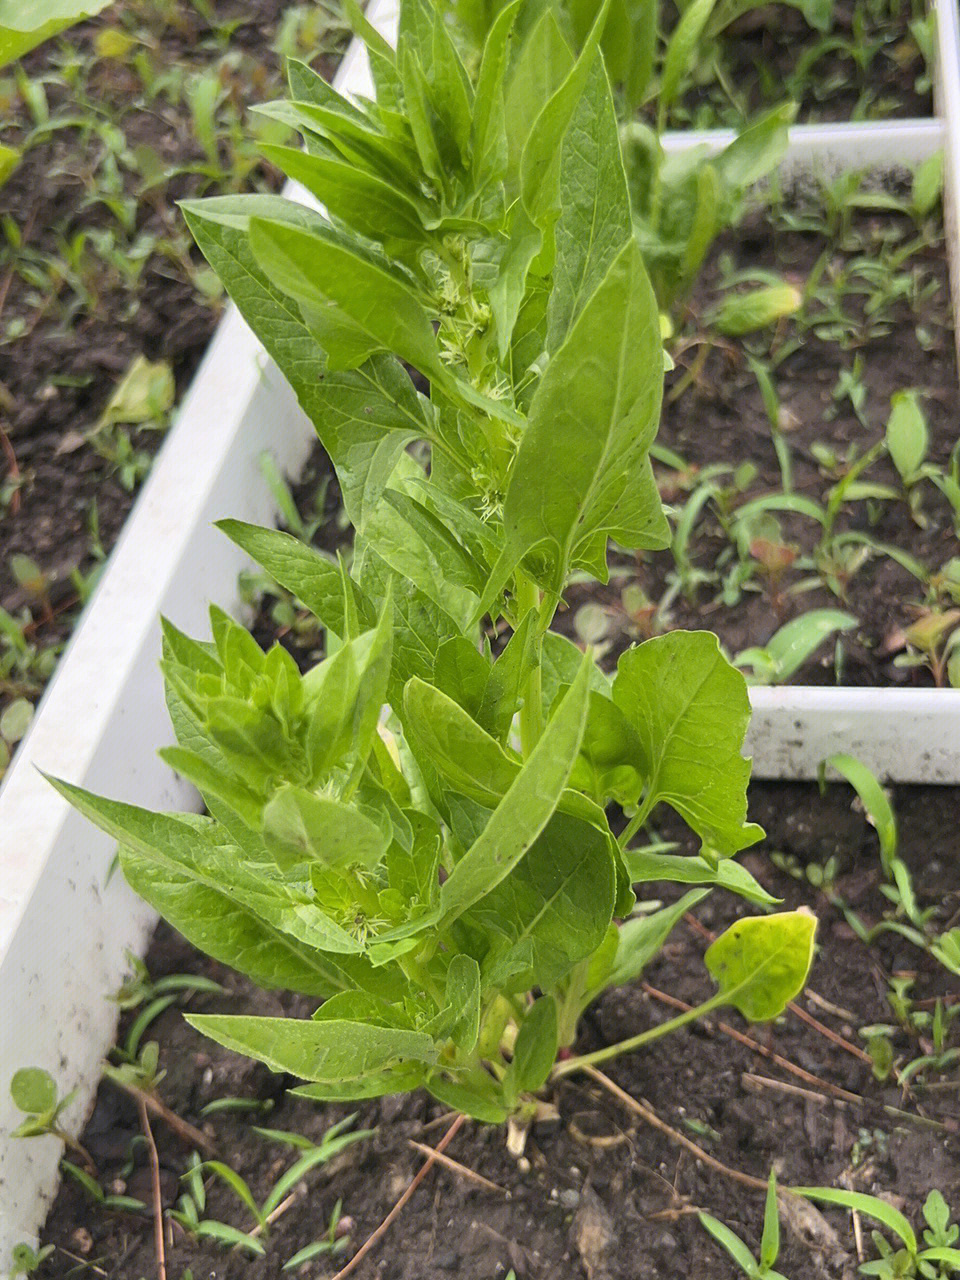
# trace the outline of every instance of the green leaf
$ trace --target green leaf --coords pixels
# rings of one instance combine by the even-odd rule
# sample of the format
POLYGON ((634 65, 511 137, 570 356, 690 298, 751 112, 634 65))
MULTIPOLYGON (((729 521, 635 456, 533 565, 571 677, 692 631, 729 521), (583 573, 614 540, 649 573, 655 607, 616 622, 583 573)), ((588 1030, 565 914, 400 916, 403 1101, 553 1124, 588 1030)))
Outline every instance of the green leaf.
POLYGON ((886 427, 885 442, 891 458, 903 481, 909 484, 914 480, 927 455, 929 444, 928 427, 915 390, 897 391, 891 396, 891 412, 886 427))
POLYGON ((729 292, 709 319, 709 323, 722 334, 729 336, 743 336, 770 325, 797 312, 803 303, 803 295, 796 286, 784 283, 762 285, 745 292, 729 292))
POLYGON ((911 202, 916 215, 923 217, 931 213, 941 196, 943 184, 943 152, 937 152, 918 165, 914 173, 912 185, 911 202))
MULTIPOLYGON (((544 103, 551 99, 573 67, 574 59, 552 8, 546 7, 530 31, 511 67, 505 101, 505 123, 508 146, 508 174, 518 183, 522 152, 544 103)), ((520 194, 518 188, 510 194, 520 194)))
POLYGON ((319 796, 295 786, 286 786, 278 791, 263 811, 263 831, 267 847, 278 857, 281 866, 292 865, 309 859, 333 866, 374 868, 381 862, 391 841, 380 828, 358 810, 335 799, 319 796))
POLYGON ((506 1084, 513 1097, 520 1093, 535 1093, 543 1087, 555 1062, 558 1048, 558 1019, 556 1001, 550 996, 540 996, 527 1012, 522 1022, 515 1042, 506 1084))
POLYGON ((649 640, 621 655, 612 694, 642 742, 641 768, 648 785, 644 805, 649 813, 658 802, 670 803, 706 844, 722 854, 733 854, 762 838, 762 829, 746 821, 746 790, 751 765, 740 753, 751 711, 745 681, 724 657, 714 634, 703 632, 676 632, 649 640))
POLYGON ((775 683, 788 681, 825 641, 839 631, 848 631, 858 625, 858 619, 851 614, 832 609, 820 609, 807 612, 792 620, 779 629, 762 648, 745 650, 736 657, 735 666, 754 666, 753 679, 759 683, 775 683))
POLYGON ((761 1242, 760 1261, 762 1270, 772 1268, 779 1254, 780 1238, 779 1209, 777 1195, 777 1186, 775 1170, 771 1168, 768 1181, 768 1189, 765 1201, 764 1223, 761 1242))
POLYGON ((423 221, 416 205, 400 191, 377 175, 364 172, 355 165, 343 160, 310 154, 298 148, 261 144, 261 152, 288 177, 298 182, 322 202, 328 213, 370 240, 382 243, 393 240, 426 241, 423 221))
POLYGON ((506 130, 504 84, 509 53, 508 44, 523 0, 513 0, 502 8, 491 27, 484 43, 479 72, 477 78, 472 128, 471 146, 473 182, 481 190, 488 181, 497 177, 505 170, 507 162, 507 135, 506 130))
POLYGON ((712 161, 726 193, 736 193, 753 185, 769 174, 782 160, 789 142, 788 128, 796 116, 796 104, 788 102, 758 116, 712 161))
POLYGON ((51 38, 75 23, 99 13, 108 7, 112 0, 43 0, 42 6, 35 0, 3 0, 0 4, 0 67, 23 56, 39 44, 51 38))
POLYGON ((576 965, 600 945, 612 918, 615 903, 616 877, 609 844, 600 829, 558 812, 513 871, 476 903, 464 918, 466 925, 478 928, 489 949, 481 964, 484 986, 515 993, 535 987, 550 991, 576 965))
POLYGON ((633 232, 629 196, 620 151, 616 112, 602 60, 593 62, 583 96, 579 99, 569 128, 563 139, 560 156, 560 214, 556 227, 556 260, 548 309, 547 351, 553 353, 560 347, 570 328, 601 283, 613 261, 633 232))
POLYGON ((442 1034, 452 1040, 462 1054, 468 1055, 473 1052, 479 1035, 481 986, 479 966, 473 958, 462 954, 455 954, 450 961, 446 977, 445 1003, 447 1014, 442 1023, 442 1034))
POLYGON ((685 894, 673 904, 648 915, 642 915, 620 924, 618 946, 612 969, 606 982, 606 986, 624 985, 639 976, 660 951, 675 926, 684 914, 709 895, 709 889, 695 889, 685 894))
POLYGON ((588 670, 593 661, 587 656, 576 678, 530 756, 493 813, 479 837, 453 870, 441 889, 442 922, 447 925, 487 894, 511 872, 539 835, 555 810, 578 753, 585 721, 588 689, 588 670))
POLYGON ((471 1116, 483 1123, 498 1125, 505 1123, 508 1113, 500 1088, 483 1072, 478 1072, 455 1081, 438 1076, 429 1079, 425 1087, 430 1094, 447 1107, 471 1116))
MULTIPOLYGON (((261 565, 279 584, 290 590, 319 621, 339 638, 345 637, 343 580, 339 566, 329 557, 289 534, 248 524, 232 519, 218 521, 217 527, 261 565)), ((354 583, 353 587, 361 626, 366 628, 374 625, 376 617, 373 607, 354 583)))
POLYGON ((717 983, 720 1002, 733 1005, 750 1021, 766 1021, 777 1017, 803 988, 813 959, 816 919, 807 909, 738 920, 713 942, 705 954, 705 964, 717 983))
POLYGON ((543 229, 551 228, 560 210, 559 172, 561 143, 596 62, 600 61, 599 44, 605 21, 609 0, 604 0, 578 57, 563 81, 540 109, 524 145, 520 159, 520 184, 523 203, 532 220, 543 229))
POLYGON ((436 1049, 430 1036, 417 1031, 377 1026, 362 1022, 220 1015, 184 1015, 190 1025, 225 1047, 263 1062, 273 1071, 290 1074, 307 1081, 337 1085, 358 1081, 408 1061, 429 1064, 436 1060, 436 1049))
POLYGON ((755 1280, 760 1274, 755 1260, 746 1245, 731 1229, 711 1215, 700 1211, 698 1217, 701 1224, 727 1252, 750 1280, 755 1280))
POLYGON ((625 851, 625 859, 628 873, 633 883, 665 881, 719 886, 737 894, 748 900, 763 905, 774 905, 780 901, 766 891, 744 867, 731 858, 722 858, 709 861, 705 858, 649 852, 643 848, 625 851))
POLYGON ((628 548, 666 546, 668 533, 647 456, 658 422, 662 384, 662 355, 658 311, 636 243, 631 239, 619 254, 549 364, 536 390, 505 498, 504 523, 514 562, 535 547, 547 558, 549 586, 559 594, 569 566, 598 533, 606 533, 628 548))
POLYGON ((819 1202, 837 1205, 856 1211, 881 1223, 896 1234, 903 1242, 910 1254, 916 1255, 918 1248, 916 1236, 909 1222, 899 1211, 882 1199, 863 1193, 823 1187, 790 1187, 791 1192, 819 1202))
POLYGON ((15 1106, 22 1112, 32 1115, 39 1115, 55 1112, 59 1095, 56 1083, 50 1073, 41 1068, 29 1067, 16 1070, 10 1082, 10 1093, 15 1106))
POLYGON ((851 756, 844 753, 838 753, 828 757, 825 763, 827 767, 835 769, 853 786, 863 805, 869 820, 877 832, 880 846, 881 860, 885 873, 889 876, 897 854, 898 840, 896 818, 888 797, 876 776, 867 767, 851 756))
POLYGON ((262 270, 278 288, 298 301, 322 312, 331 302, 337 305, 369 342, 370 354, 381 350, 397 354, 425 375, 447 380, 429 315, 412 286, 384 260, 379 262, 359 251, 355 244, 320 225, 309 231, 281 222, 251 217, 249 234, 251 250, 262 270))
POLYGON ((661 121, 677 96, 682 81, 688 72, 701 37, 717 0, 692 0, 685 9, 667 45, 661 76, 659 96, 659 108, 661 121))
MULTIPOLYGON (((238 895, 238 850, 216 840, 212 827, 205 820, 158 814, 98 797, 60 780, 49 780, 80 811, 121 843, 120 862, 130 886, 161 913, 189 941, 210 956, 244 973, 264 988, 283 988, 317 996, 328 996, 341 989, 359 986, 378 992, 391 989, 392 977, 357 955, 321 953, 288 935, 238 895)), ((270 898, 265 884, 258 906, 275 914, 281 900, 270 898)))

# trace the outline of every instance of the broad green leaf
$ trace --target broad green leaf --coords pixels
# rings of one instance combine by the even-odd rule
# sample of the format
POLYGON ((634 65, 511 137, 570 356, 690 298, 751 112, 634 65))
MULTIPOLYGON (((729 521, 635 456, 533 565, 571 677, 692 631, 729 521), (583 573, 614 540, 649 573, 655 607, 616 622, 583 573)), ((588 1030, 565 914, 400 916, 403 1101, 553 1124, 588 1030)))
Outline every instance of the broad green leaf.
POLYGON ((436 1051, 432 1039, 424 1033, 342 1020, 315 1020, 229 1015, 185 1015, 190 1025, 223 1046, 263 1062, 273 1071, 288 1073, 306 1081, 339 1085, 382 1073, 385 1069, 409 1062, 430 1064, 436 1059, 436 1051))
POLYGON ((612 694, 642 742, 641 770, 648 784, 644 804, 649 813, 660 801, 672 805, 705 843, 721 854, 732 854, 762 838, 762 828, 745 821, 750 762, 740 754, 751 711, 744 678, 723 656, 715 635, 705 632, 676 632, 649 640, 621 655, 612 694))
POLYGON ((313 859, 332 866, 373 868, 381 862, 390 842, 379 827, 357 809, 332 798, 317 795, 298 787, 288 786, 279 790, 263 811, 263 832, 266 845, 277 857, 282 867, 313 859))
POLYGON ((426 1080, 427 1068, 421 1064, 406 1063, 401 1066, 390 1067, 382 1071, 364 1075, 361 1079, 353 1079, 343 1082, 330 1082, 300 1086, 289 1091, 294 1096, 307 1098, 316 1101, 355 1101, 408 1092, 422 1086, 426 1080))
POLYGON ((789 102, 780 105, 754 119, 712 162, 727 193, 739 192, 766 177, 781 161, 786 151, 789 139, 788 129, 796 115, 796 104, 789 102))
POLYGON ((780 901, 765 890, 747 870, 732 858, 722 858, 710 861, 700 857, 650 852, 641 848, 626 851, 624 855, 628 873, 633 883, 644 883, 662 881, 681 883, 712 885, 729 890, 750 901, 764 905, 774 905, 780 901))
POLYGON ((570 564, 597 533, 606 533, 628 548, 665 546, 668 534, 647 456, 658 422, 662 382, 662 355, 658 311, 636 243, 631 239, 619 254, 549 364, 535 393, 505 499, 504 516, 509 552, 516 561, 534 547, 547 559, 550 588, 559 592, 570 564))
POLYGON ((370 512, 363 529, 364 541, 395 571, 413 584, 456 622, 459 630, 467 630, 478 606, 481 581, 476 563, 446 525, 425 506, 406 493, 388 488, 374 510, 370 512))
POLYGON ((580 753, 571 778, 571 787, 585 792, 602 805, 611 797, 621 804, 635 804, 642 788, 642 777, 638 767, 642 749, 639 739, 621 709, 607 696, 591 690, 587 721, 580 753))
POLYGON ((943 152, 937 152, 926 160, 920 163, 914 172, 912 184, 911 200, 915 213, 924 216, 928 215, 939 201, 943 185, 943 152))
MULTIPOLYGON (((339 567, 331 558, 304 543, 292 535, 230 519, 218 521, 217 527, 261 565, 271 577, 294 594, 319 621, 339 638, 345 636, 343 581, 339 567)), ((354 583, 358 613, 361 625, 367 627, 374 625, 376 618, 373 608, 354 583)))
POLYGON ((556 1001, 550 996, 540 996, 527 1012, 521 1025, 515 1042, 506 1084, 513 1096, 524 1092, 535 1093, 543 1087, 555 1062, 558 1048, 558 1021, 556 1001))
POLYGON ((519 194, 519 176, 522 151, 542 107, 558 89, 573 67, 574 59, 552 8, 546 6, 523 44, 511 67, 505 101, 505 119, 508 147, 508 172, 511 178, 511 195, 519 194))
POLYGON ((602 60, 596 59, 592 65, 583 95, 578 101, 560 151, 560 215, 555 228, 556 256, 548 313, 547 351, 556 352, 585 305, 604 279, 606 272, 632 233, 630 202, 620 151, 616 113, 602 60))
POLYGON ((822 1187, 790 1187, 791 1192, 813 1200, 854 1210, 881 1223, 897 1235, 912 1255, 916 1255, 918 1248, 916 1236, 908 1220, 892 1205, 886 1201, 871 1195, 847 1190, 822 1187))
POLYGON ((447 780, 454 789, 491 808, 499 802, 519 774, 521 766, 510 758, 497 741, 480 727, 461 706, 439 688, 418 679, 412 679, 405 686, 403 700, 404 721, 413 744, 447 780))
POLYGON ((522 699, 522 694, 537 661, 535 638, 536 617, 534 611, 529 611, 524 618, 491 668, 477 719, 481 725, 502 741, 507 736, 522 699))
POLYGON ((23 56, 39 44, 78 22, 99 13, 108 7, 112 0, 41 0, 0 0, 0 67, 23 56))
POLYGON ((501 1090, 485 1072, 479 1071, 455 1081, 436 1075, 428 1080, 425 1087, 430 1094, 446 1106, 469 1115, 483 1123, 498 1125, 505 1123, 508 1111, 503 1101, 501 1090))
POLYGON ((237 865, 236 851, 217 857, 218 849, 204 835, 206 826, 171 815, 156 814, 95 796, 67 783, 51 779, 54 786, 76 807, 121 844, 120 864, 131 887, 156 909, 193 944, 210 956, 244 973, 263 987, 288 989, 326 997, 341 989, 360 986, 380 992, 392 990, 392 976, 376 971, 360 956, 319 952, 280 930, 239 898, 236 882, 229 869, 237 865))
POLYGON ((892 460, 903 481, 909 484, 915 479, 927 455, 929 444, 929 435, 926 421, 915 390, 896 391, 891 398, 891 411, 886 428, 885 441, 892 460))
POLYGON ((465 635, 445 642, 437 651, 433 674, 433 686, 455 702, 472 720, 490 733, 494 717, 488 713, 485 717, 483 709, 493 665, 465 635))
POLYGON ((261 144, 261 152, 288 177, 298 182, 320 200, 328 213, 369 239, 382 243, 394 240, 425 241, 423 221, 416 205, 401 192, 378 176, 366 173, 354 165, 342 160, 312 155, 298 148, 261 144))
POLYGON ((556 808, 578 753, 586 715, 588 687, 588 668, 593 661, 587 656, 576 678, 528 759, 491 816, 482 833, 455 867, 441 889, 442 922, 448 925, 509 875, 542 831, 556 808))
POLYGON ((442 1020, 442 1035, 452 1040, 461 1053, 469 1055, 475 1048, 479 1033, 481 988, 479 967, 473 958, 462 954, 457 954, 452 957, 447 971, 445 997, 446 1010, 442 1020))
POLYGON ((709 889, 690 890, 669 907, 665 907, 651 914, 638 916, 622 923, 619 928, 619 943, 612 969, 605 985, 622 985, 635 979, 658 954, 675 926, 684 914, 709 895, 709 889))
POLYGON ((590 955, 601 943, 612 918, 615 903, 616 877, 610 846, 600 830, 566 814, 556 814, 519 864, 470 910, 464 922, 479 928, 491 947, 481 966, 485 986, 512 992, 526 991, 535 986, 549 991, 568 974, 573 965, 590 955))
POLYGON ((426 375, 446 379, 430 317, 412 285, 385 261, 379 262, 362 252, 348 240, 318 226, 311 232, 282 222, 250 218, 250 247, 263 272, 286 294, 321 312, 333 302, 369 340, 371 352, 384 351, 395 353, 426 375))
POLYGON ((331 372, 299 306, 288 295, 271 283, 254 258, 249 242, 249 220, 253 216, 287 220, 292 226, 309 229, 318 226, 318 216, 280 197, 219 197, 183 205, 187 221, 200 247, 249 324, 290 383, 337 469, 347 513, 358 528, 379 498, 402 452, 414 438, 432 438, 428 403, 417 393, 404 369, 393 356, 376 355, 358 368, 331 372))
POLYGON ((749 1021, 766 1021, 777 1017, 803 988, 812 962, 817 921, 810 911, 800 910, 738 920, 713 942, 705 954, 705 964, 718 986, 718 1001, 735 1006, 749 1021))

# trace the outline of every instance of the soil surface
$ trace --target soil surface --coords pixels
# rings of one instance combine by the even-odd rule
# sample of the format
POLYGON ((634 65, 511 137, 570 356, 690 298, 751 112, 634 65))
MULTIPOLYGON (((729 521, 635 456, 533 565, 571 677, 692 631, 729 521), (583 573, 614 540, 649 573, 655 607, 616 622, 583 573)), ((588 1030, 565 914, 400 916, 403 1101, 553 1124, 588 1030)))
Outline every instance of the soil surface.
MULTIPOLYGON (((754 574, 741 591, 725 590, 724 581, 738 565, 734 528, 736 510, 750 500, 783 493, 783 481, 768 417, 749 356, 768 362, 779 399, 782 437, 792 457, 793 492, 822 505, 852 460, 883 439, 894 393, 916 388, 929 431, 928 460, 945 468, 958 441, 960 401, 946 262, 938 236, 910 258, 905 270, 917 297, 897 299, 865 318, 864 298, 848 292, 841 301, 850 322, 839 337, 831 315, 817 303, 804 326, 788 320, 774 333, 739 339, 710 336, 707 312, 721 295, 722 273, 774 270, 802 289, 828 249, 824 277, 853 282, 851 264, 870 262, 899 219, 861 213, 846 244, 813 230, 786 230, 758 211, 726 237, 698 284, 674 371, 667 376, 658 442, 683 457, 686 471, 658 467, 661 497, 678 512, 715 464, 727 468, 716 482, 729 492, 705 504, 689 542, 692 569, 709 577, 678 590, 672 552, 612 555, 611 583, 572 586, 554 626, 576 636, 580 607, 599 603, 603 618, 590 618, 591 636, 607 646, 609 663, 630 643, 661 627, 715 630, 731 654, 766 642, 786 621, 816 608, 842 609, 857 617, 858 626, 820 648, 793 679, 793 683, 932 684, 928 670, 894 665, 904 646, 902 631, 920 615, 925 587, 889 555, 875 554, 829 589, 824 561, 816 558, 822 528, 808 516, 771 512, 741 557, 754 574), (837 387, 850 374, 861 388, 858 412, 837 387), (814 451, 826 444, 839 456, 837 469, 828 469, 814 451), (625 588, 639 587, 649 608, 632 603, 625 588), (753 473, 739 487, 734 468, 752 464, 753 473), (788 563, 775 561, 781 548, 788 563)), ((854 532, 913 555, 933 575, 960 552, 953 510, 932 484, 922 483, 919 524, 903 497, 905 489, 889 457, 880 456, 859 479, 893 489, 893 500, 845 502, 834 527, 837 534, 854 532)))
MULTIPOLYGON (((891 1197, 919 1225, 919 1206, 936 1186, 955 1210, 960 1198, 960 1150, 954 1092, 931 1089, 908 1094, 874 1080, 857 1028, 893 1018, 883 995, 889 975, 912 976, 914 998, 957 997, 957 982, 901 937, 886 932, 869 949, 811 885, 775 868, 767 851, 794 857, 797 868, 837 858, 836 890, 868 924, 882 915, 876 837, 844 787, 766 784, 751 788, 751 816, 767 827, 768 839, 744 859, 760 880, 793 907, 806 901, 820 916, 819 953, 801 1007, 826 1026, 833 1039, 792 1013, 752 1032, 733 1011, 722 1020, 811 1074, 806 1082, 731 1038, 713 1018, 610 1065, 609 1077, 672 1128, 731 1169, 763 1180, 774 1165, 782 1184, 839 1184, 891 1197), (832 1084, 859 1096, 863 1102, 843 1102, 827 1096, 832 1084)), ((519 1280, 733 1280, 736 1271, 699 1225, 694 1208, 709 1210, 756 1247, 762 1220, 762 1193, 715 1171, 637 1117, 591 1080, 574 1077, 553 1094, 561 1120, 535 1129, 521 1165, 505 1151, 503 1132, 468 1122, 450 1145, 448 1155, 509 1191, 509 1198, 446 1169, 431 1171, 383 1242, 356 1270, 357 1280, 494 1280, 513 1268, 519 1280)), ((318 1139, 326 1128, 355 1109, 358 1125, 376 1132, 308 1175, 308 1186, 275 1222, 266 1241, 267 1257, 254 1259, 190 1239, 171 1223, 167 1253, 168 1276, 274 1280, 293 1253, 322 1236, 338 1199, 351 1234, 349 1246, 337 1260, 320 1257, 295 1272, 306 1277, 330 1277, 385 1216, 423 1161, 410 1140, 435 1145, 453 1120, 423 1093, 346 1107, 308 1104, 283 1092, 291 1082, 203 1040, 173 1006, 152 1023, 147 1036, 160 1042, 162 1101, 213 1136, 222 1157, 245 1178, 260 1202, 293 1158, 290 1150, 253 1132, 256 1123, 318 1139), (259 1105, 260 1111, 222 1111, 204 1120, 203 1107, 228 1096, 259 1105)), ((672 1013, 651 991, 696 1002, 712 989, 701 963, 705 930, 718 930, 748 908, 719 893, 696 908, 696 928, 682 921, 641 983, 606 994, 584 1021, 579 1049, 587 1050, 635 1033, 672 1013)), ((136 1280, 156 1274, 151 1220, 146 1213, 105 1213, 68 1178, 52 1210, 43 1238, 57 1247, 39 1274, 45 1278, 101 1273, 113 1280, 136 1280), (82 1272, 69 1255, 101 1270, 82 1272)), ((895 794, 903 854, 923 902, 935 904, 941 926, 960 915, 960 873, 953 842, 960 791, 900 787, 895 794)), ((133 1105, 112 1086, 104 1083, 84 1138, 105 1188, 150 1203, 150 1175, 133 1105)), ((191 1010, 309 1016, 310 1001, 256 990, 161 926, 146 961, 152 976, 196 971, 219 980, 226 993, 192 997, 191 1010)), ((853 1280, 857 1259, 850 1221, 843 1213, 786 1222, 779 1269, 795 1280, 853 1280)), ((174 1207, 190 1151, 155 1120, 164 1207, 174 1207)), ((234 1195, 211 1179, 205 1215, 249 1231, 253 1223, 234 1195)), ((894 1038, 899 1066, 921 1052, 916 1041, 899 1031, 894 1038)), ((683 838, 665 822, 662 835, 683 838)))
MULTIPOLYGON (((6 237, 0 267, 0 607, 17 616, 29 608, 25 637, 42 648, 57 648, 77 620, 78 589, 70 574, 93 570, 116 539, 143 475, 123 485, 117 463, 88 438, 121 378, 138 356, 169 363, 179 397, 185 392, 222 311, 223 301, 185 231, 176 201, 222 190, 237 162, 225 118, 246 121, 246 106, 281 94, 281 59, 273 48, 288 0, 225 0, 216 6, 216 31, 230 31, 229 58, 199 6, 185 1, 158 9, 132 3, 69 32, 85 74, 82 94, 58 75, 62 42, 52 42, 26 59, 25 71, 43 87, 52 124, 68 116, 83 116, 83 126, 33 131, 26 101, 7 103, 3 142, 27 147, 22 161, 2 190, 6 237), (187 94, 150 96, 130 62, 147 48, 155 75, 187 78, 214 67, 220 78, 216 110, 222 180, 201 147, 187 94), (122 21, 144 8, 145 14, 128 58, 97 57, 98 38, 127 31, 122 21), (45 580, 41 591, 17 581, 10 558, 17 554, 32 558, 45 580), (148 165, 155 163, 171 176, 148 181, 148 165), (129 225, 113 212, 123 204, 129 225)), ((151 428, 124 429, 133 449, 144 454, 142 474, 163 438, 169 414, 151 428)), ((277 189, 282 175, 248 156, 242 179, 245 189, 277 189)), ((24 688, 0 686, 0 709, 13 696, 36 693, 34 672, 24 688)), ((318 69, 332 73, 334 61, 319 59, 318 69)))
POLYGON ((678 127, 742 126, 752 113, 790 99, 797 101, 799 122, 929 117, 933 112, 930 77, 910 23, 914 15, 909 4, 865 4, 860 0, 839 0, 833 7, 833 23, 826 33, 809 25, 799 7, 783 4, 761 6, 746 13, 718 36, 698 75, 699 83, 689 88, 671 114, 671 122, 678 127))

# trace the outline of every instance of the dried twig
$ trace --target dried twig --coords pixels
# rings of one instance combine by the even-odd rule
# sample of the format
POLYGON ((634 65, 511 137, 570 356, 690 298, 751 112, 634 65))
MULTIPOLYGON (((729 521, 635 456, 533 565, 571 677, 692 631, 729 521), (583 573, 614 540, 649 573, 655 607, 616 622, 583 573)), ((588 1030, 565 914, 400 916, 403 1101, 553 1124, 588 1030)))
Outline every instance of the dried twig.
POLYGON ((767 1181, 741 1172, 725 1165, 684 1135, 664 1122, 653 1110, 636 1100, 608 1077, 592 1066, 584 1066, 581 1070, 615 1097, 627 1108, 639 1116, 647 1123, 687 1150, 708 1167, 741 1184, 760 1191, 767 1191, 767 1181))
MULTIPOLYGON (((759 1041, 722 1021, 718 1021, 714 1024, 723 1033, 749 1049, 774 1062, 784 1070, 807 1083, 827 1091, 833 1096, 858 1105, 864 1105, 865 1101, 861 1096, 820 1078, 787 1059, 759 1041)), ((644 982, 642 986, 645 992, 663 1003, 683 1011, 688 1011, 692 1006, 666 993, 661 992, 644 982)))
POLYGON ((8 465, 8 475, 14 486, 10 499, 9 509, 12 516, 16 516, 20 508, 20 491, 16 484, 21 475, 15 451, 7 433, 0 422, 0 449, 6 458, 8 465))
POLYGON ((146 1094, 137 1098, 137 1104, 141 1127, 147 1144, 151 1176, 154 1228, 154 1238, 158 1280, 166 1280, 165 1247, 163 1225, 163 1210, 160 1177, 159 1157, 150 1125, 146 1101, 146 1094))
POLYGON ((384 1219, 360 1247, 351 1260, 334 1276, 332 1280, 343 1280, 352 1273, 362 1260, 374 1247, 386 1232, 405 1206, 435 1162, 452 1140, 467 1118, 460 1113, 435 1148, 431 1149, 431 1153, 396 1203, 384 1219))
POLYGON ((453 1172, 490 1190, 509 1198, 511 1193, 505 1188, 450 1157, 427 1145, 412 1139, 408 1139, 408 1144, 415 1149, 431 1158, 453 1172))
POLYGON ((129 1094, 139 1107, 141 1103, 152 1113, 160 1119, 185 1143, 196 1147, 208 1153, 216 1153, 216 1145, 207 1135, 171 1110, 157 1096, 107 1074, 106 1079, 129 1094))

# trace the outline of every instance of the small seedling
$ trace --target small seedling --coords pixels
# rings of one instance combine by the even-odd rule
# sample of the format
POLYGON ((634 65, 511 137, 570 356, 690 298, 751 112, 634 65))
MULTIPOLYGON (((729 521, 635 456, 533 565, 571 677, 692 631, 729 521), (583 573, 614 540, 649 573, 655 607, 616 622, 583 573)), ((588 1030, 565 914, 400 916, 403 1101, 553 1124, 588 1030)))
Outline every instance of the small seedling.
POLYGON ((735 1261, 748 1280, 787 1280, 782 1274, 774 1269, 779 1253, 780 1243, 779 1211, 775 1171, 771 1170, 768 1183, 759 1258, 755 1258, 746 1244, 731 1229, 711 1215, 701 1211, 698 1216, 702 1225, 735 1261))
POLYGON ((15 1245, 11 1253, 11 1277, 31 1275, 38 1271, 42 1262, 56 1250, 54 1245, 48 1245, 35 1250, 31 1245, 24 1243, 15 1245))

